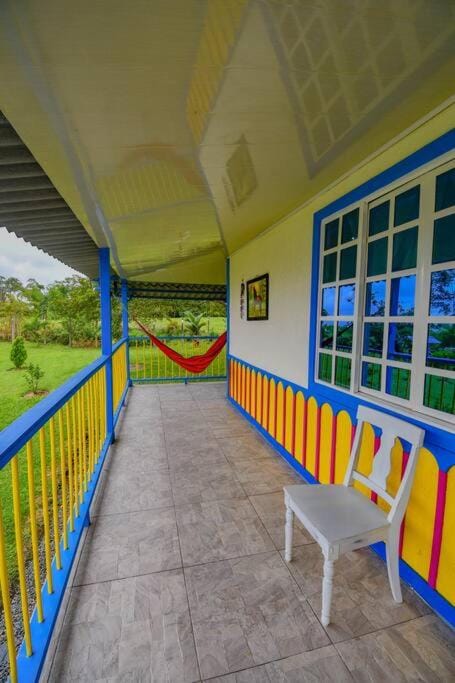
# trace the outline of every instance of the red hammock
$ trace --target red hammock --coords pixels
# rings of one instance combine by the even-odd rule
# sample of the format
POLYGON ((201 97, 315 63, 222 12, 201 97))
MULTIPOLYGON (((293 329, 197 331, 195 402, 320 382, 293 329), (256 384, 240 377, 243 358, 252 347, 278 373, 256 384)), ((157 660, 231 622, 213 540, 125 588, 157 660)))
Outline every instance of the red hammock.
POLYGON ((223 348, 227 340, 227 332, 225 332, 219 337, 215 341, 204 354, 198 355, 188 358, 183 356, 165 344, 152 334, 150 330, 136 319, 135 321, 155 346, 161 350, 164 354, 181 367, 186 370, 197 374, 203 372, 217 356, 223 348))

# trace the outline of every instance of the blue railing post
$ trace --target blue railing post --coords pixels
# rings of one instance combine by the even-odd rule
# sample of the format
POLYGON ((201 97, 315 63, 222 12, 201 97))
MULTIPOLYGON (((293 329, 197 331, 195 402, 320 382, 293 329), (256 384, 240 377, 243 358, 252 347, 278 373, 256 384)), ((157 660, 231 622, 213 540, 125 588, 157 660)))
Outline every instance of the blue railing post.
POLYGON ((127 382, 130 387, 132 384, 130 373, 129 341, 129 324, 128 301, 128 284, 126 280, 121 280, 121 293, 122 315, 122 337, 127 339, 126 343, 127 373, 127 382))
POLYGON ((101 321, 101 350, 103 355, 108 357, 106 364, 106 421, 107 435, 113 443, 115 439, 113 421, 113 398, 112 363, 112 330, 111 307, 111 282, 110 259, 110 252, 109 248, 99 248, 99 273, 100 295, 101 321))

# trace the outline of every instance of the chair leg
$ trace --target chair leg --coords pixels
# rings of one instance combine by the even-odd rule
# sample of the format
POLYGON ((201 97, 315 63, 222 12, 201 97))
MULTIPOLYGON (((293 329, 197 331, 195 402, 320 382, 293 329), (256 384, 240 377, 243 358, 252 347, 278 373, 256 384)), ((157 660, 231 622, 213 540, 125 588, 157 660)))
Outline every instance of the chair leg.
POLYGON ((398 551, 399 547, 399 533, 390 533, 386 543, 386 547, 387 567, 390 586, 393 597, 396 602, 399 603, 403 602, 399 573, 399 555, 398 551))
POLYGON ((285 537, 285 560, 289 563, 292 559, 292 553, 293 531, 293 518, 294 514, 291 508, 287 505, 286 510, 285 537))
POLYGON ((330 617, 332 594, 333 583, 334 565, 334 561, 326 558, 324 560, 324 570, 322 590, 322 608, 321 621, 324 626, 330 625, 330 617))

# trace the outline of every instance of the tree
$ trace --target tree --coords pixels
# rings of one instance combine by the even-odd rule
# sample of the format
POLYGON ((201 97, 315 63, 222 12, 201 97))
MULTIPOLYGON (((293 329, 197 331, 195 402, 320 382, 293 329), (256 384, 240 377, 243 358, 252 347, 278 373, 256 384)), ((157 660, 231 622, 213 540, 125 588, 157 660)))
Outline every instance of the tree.
POLYGON ((186 329, 191 335, 196 336, 200 336, 206 325, 206 323, 203 319, 204 314, 202 313, 196 314, 191 311, 187 310, 184 315, 184 324, 186 329))
POLYGON ((49 313, 59 320, 67 335, 68 343, 71 347, 75 338, 95 339, 98 333, 99 315, 99 298, 91 281, 84 277, 73 276, 51 286, 48 291, 49 297, 49 313))
POLYGON ((29 364, 26 370, 25 379, 29 389, 31 393, 36 394, 39 392, 39 385, 40 381, 44 375, 44 373, 41 369, 39 365, 29 364))
POLYGON ((25 348, 24 341, 21 337, 16 337, 12 345, 10 356, 10 358, 17 370, 18 369, 22 368, 24 364, 27 357, 27 352, 25 348))

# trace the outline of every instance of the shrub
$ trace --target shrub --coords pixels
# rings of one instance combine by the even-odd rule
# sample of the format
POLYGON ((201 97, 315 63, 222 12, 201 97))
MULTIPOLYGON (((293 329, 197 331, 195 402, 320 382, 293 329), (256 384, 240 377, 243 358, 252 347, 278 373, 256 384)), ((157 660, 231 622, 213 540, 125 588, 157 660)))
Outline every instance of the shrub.
POLYGON ((10 354, 10 358, 17 370, 18 369, 22 368, 27 358, 27 352, 25 348, 24 341, 22 337, 16 337, 12 345, 11 353, 10 354))
POLYGON ((41 369, 39 365, 29 364, 27 367, 25 377, 26 382, 29 389, 33 394, 37 394, 39 391, 39 385, 40 381, 44 375, 44 373, 41 369))

